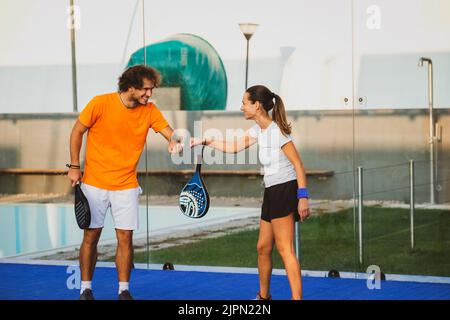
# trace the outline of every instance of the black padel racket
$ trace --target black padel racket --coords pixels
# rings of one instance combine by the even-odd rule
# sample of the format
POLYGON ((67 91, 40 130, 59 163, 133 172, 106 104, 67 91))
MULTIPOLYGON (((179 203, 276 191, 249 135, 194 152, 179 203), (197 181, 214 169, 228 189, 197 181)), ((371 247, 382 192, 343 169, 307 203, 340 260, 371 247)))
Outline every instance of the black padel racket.
POLYGON ((208 211, 210 202, 209 195, 206 188, 205 184, 201 176, 201 167, 202 163, 204 146, 203 145, 201 154, 198 158, 198 162, 196 166, 196 170, 193 176, 181 191, 179 199, 179 206, 182 213, 186 216, 192 218, 200 218, 205 216, 208 211))
POLYGON ((91 215, 88 201, 81 189, 81 186, 78 182, 75 187, 75 201, 74 205, 75 211, 75 215, 77 223, 80 229, 84 229, 88 228, 91 222, 91 215))

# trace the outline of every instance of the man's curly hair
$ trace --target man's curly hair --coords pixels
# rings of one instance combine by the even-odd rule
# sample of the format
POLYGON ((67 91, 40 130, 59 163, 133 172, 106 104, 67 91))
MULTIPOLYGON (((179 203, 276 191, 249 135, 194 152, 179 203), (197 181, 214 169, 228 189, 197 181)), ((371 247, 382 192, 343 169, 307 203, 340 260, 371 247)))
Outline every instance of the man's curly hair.
POLYGON ((161 76, 159 72, 155 69, 145 65, 136 65, 126 69, 123 73, 119 78, 118 88, 119 86, 119 92, 123 92, 127 91, 131 87, 137 88, 139 89, 143 87, 143 79, 145 78, 152 81, 155 87, 159 87, 161 80, 161 76))

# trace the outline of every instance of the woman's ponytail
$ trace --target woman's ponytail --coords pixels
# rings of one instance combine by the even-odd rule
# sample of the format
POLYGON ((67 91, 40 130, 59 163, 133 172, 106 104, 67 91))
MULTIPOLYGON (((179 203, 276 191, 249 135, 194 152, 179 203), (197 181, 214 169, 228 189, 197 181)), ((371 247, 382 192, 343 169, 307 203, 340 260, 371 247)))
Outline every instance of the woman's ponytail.
POLYGON ((284 135, 288 135, 291 134, 292 128, 291 129, 291 124, 287 122, 285 107, 281 97, 276 94, 273 94, 275 101, 275 103, 272 112, 272 117, 273 121, 275 121, 280 129, 284 135))

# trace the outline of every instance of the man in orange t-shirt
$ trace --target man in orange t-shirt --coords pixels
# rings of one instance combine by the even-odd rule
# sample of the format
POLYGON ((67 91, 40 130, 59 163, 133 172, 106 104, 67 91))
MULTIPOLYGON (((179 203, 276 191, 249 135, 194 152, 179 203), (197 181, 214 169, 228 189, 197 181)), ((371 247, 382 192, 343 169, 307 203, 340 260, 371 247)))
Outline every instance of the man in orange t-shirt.
POLYGON ((97 258, 97 246, 102 230, 107 209, 110 207, 115 227, 118 244, 116 255, 116 262, 119 284, 119 300, 128 300, 132 299, 129 289, 129 281, 133 259, 133 247, 132 240, 133 230, 138 229, 139 199, 140 189, 137 178, 137 164, 144 147, 149 128, 151 128, 168 140, 168 152, 175 153, 182 151, 182 144, 172 139, 174 132, 156 105, 148 102, 153 90, 160 82, 160 75, 155 69, 142 65, 129 67, 119 78, 119 92, 100 95, 93 98, 82 111, 72 130, 70 141, 70 150, 71 162, 68 175, 73 187, 81 181, 81 188, 89 203, 91 214, 91 224, 84 232, 79 258, 82 281, 80 293, 80 300, 93 300, 92 279, 97 258), (87 131, 87 141, 84 174, 81 173, 79 157, 83 135, 87 131))

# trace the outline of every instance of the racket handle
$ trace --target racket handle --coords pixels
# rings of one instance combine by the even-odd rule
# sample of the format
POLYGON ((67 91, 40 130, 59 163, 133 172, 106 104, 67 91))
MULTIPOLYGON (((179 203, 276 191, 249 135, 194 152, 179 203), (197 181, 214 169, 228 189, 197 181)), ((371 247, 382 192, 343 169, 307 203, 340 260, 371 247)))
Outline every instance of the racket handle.
POLYGON ((197 162, 196 171, 200 172, 201 171, 201 167, 203 160, 203 155, 204 147, 205 147, 203 144, 201 154, 197 155, 197 162))

